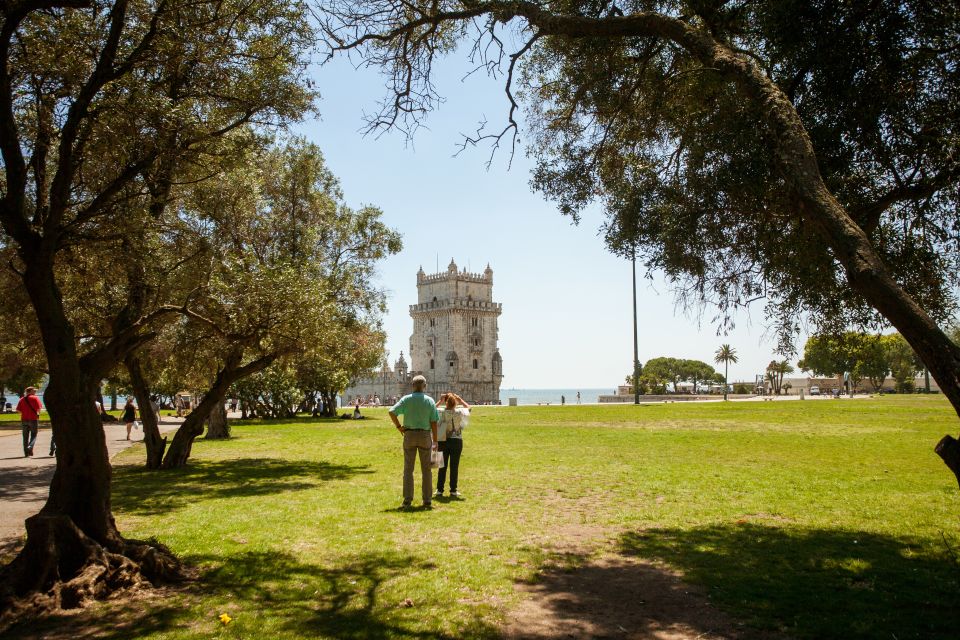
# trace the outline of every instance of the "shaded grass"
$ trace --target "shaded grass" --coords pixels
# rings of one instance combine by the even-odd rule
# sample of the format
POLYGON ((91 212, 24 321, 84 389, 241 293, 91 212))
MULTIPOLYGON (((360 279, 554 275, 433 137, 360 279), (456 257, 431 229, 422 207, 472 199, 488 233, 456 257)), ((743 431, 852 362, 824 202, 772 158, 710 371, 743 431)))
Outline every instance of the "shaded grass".
POLYGON ((690 580, 709 585, 712 597, 744 615, 755 627, 775 629, 796 636, 819 638, 943 638, 956 637, 958 578, 958 568, 937 552, 930 553, 921 537, 897 537, 841 528, 823 529, 741 522, 708 525, 686 529, 654 529, 626 534, 619 540, 624 551, 644 557, 658 557, 681 569, 690 580))
MULTIPOLYGON (((466 501, 438 501, 433 511, 400 511, 400 438, 381 410, 367 410, 368 421, 302 420, 268 424, 234 423, 235 439, 196 442, 191 467, 173 472, 146 472, 138 467, 142 451, 127 451, 116 470, 114 506, 122 531, 133 537, 156 536, 201 570, 204 578, 188 592, 134 605, 100 605, 69 621, 96 637, 129 637, 130 625, 144 638, 257 637, 492 638, 517 602, 516 582, 534 579, 546 564, 588 564, 592 553, 628 553, 663 561, 706 589, 713 601, 754 628, 780 630, 796 637, 909 638, 954 637, 960 616, 951 606, 960 594, 957 567, 944 542, 960 547, 960 493, 931 448, 944 433, 956 432, 957 417, 941 397, 898 396, 873 400, 604 406, 477 408, 467 430, 460 486, 466 501), (222 611, 235 619, 226 627, 216 620, 222 611)), ((67 624, 57 618, 46 623, 47 632, 67 624)))

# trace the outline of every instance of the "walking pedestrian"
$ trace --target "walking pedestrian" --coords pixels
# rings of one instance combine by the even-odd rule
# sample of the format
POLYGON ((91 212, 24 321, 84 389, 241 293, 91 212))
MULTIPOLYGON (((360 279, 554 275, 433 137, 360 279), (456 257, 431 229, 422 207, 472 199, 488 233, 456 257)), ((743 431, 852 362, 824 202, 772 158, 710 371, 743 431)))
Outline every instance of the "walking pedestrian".
POLYGON ((30 386, 25 389, 24 396, 19 399, 16 409, 21 415, 21 423, 23 442, 24 457, 32 457, 38 431, 39 412, 43 409, 39 398, 35 395, 37 390, 34 386, 30 386))
POLYGON ((122 418, 126 425, 126 440, 130 440, 131 431, 136 420, 137 412, 133 397, 127 397, 122 416, 122 418))
POLYGON ((404 467, 403 472, 403 506, 408 508, 412 504, 414 488, 413 470, 418 455, 421 469, 422 498, 424 507, 429 509, 432 505, 432 483, 431 452, 437 448, 438 429, 437 425, 439 417, 435 402, 425 394, 426 380, 424 376, 416 375, 412 381, 414 392, 403 397, 390 409, 388 415, 395 426, 403 436, 404 467), (405 416, 402 427, 398 418, 399 414, 405 416))

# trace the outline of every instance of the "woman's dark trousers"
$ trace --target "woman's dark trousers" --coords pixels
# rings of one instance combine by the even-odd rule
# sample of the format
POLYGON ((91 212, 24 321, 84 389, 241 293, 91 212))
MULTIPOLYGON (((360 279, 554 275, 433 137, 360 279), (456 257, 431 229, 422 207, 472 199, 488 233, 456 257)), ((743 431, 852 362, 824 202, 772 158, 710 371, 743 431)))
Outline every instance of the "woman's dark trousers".
POLYGON ((457 491, 458 483, 458 472, 459 464, 463 448, 463 440, 459 438, 449 438, 444 442, 440 443, 444 457, 444 466, 438 470, 437 490, 441 492, 443 491, 448 468, 449 469, 450 481, 449 485, 451 493, 457 491))

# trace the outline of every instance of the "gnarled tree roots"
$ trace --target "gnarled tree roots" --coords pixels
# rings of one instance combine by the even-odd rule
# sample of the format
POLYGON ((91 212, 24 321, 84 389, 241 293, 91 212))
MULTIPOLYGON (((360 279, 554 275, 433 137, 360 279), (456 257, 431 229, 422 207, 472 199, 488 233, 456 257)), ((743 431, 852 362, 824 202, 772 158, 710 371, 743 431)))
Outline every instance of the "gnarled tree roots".
POLYGON ((40 513, 26 520, 28 536, 26 546, 14 560, 0 571, 0 631, 24 617, 33 616, 54 610, 79 608, 94 600, 102 600, 122 592, 162 582, 179 582, 187 577, 185 569, 171 551, 159 543, 127 540, 117 535, 114 541, 102 544, 85 535, 67 515, 49 515, 40 513))

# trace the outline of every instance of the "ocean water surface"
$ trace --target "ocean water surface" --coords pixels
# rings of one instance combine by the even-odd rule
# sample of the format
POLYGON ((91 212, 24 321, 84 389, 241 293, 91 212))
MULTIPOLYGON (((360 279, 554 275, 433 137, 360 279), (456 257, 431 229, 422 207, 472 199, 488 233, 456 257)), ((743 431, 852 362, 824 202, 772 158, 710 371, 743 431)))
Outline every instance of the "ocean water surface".
POLYGON ((517 398, 517 405, 534 405, 543 404, 560 405, 562 396, 567 404, 577 404, 577 392, 581 393, 581 404, 597 404, 599 395, 609 395, 615 393, 615 388, 578 388, 538 389, 510 388, 500 388, 500 400, 503 405, 509 404, 509 398, 517 398))

